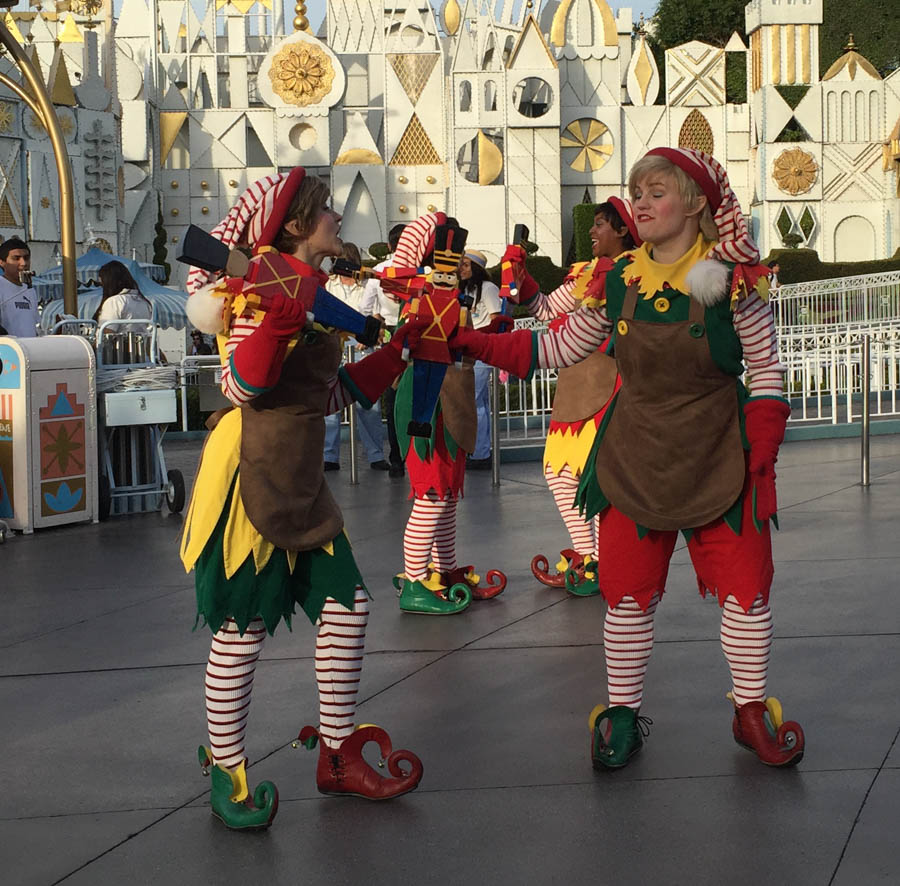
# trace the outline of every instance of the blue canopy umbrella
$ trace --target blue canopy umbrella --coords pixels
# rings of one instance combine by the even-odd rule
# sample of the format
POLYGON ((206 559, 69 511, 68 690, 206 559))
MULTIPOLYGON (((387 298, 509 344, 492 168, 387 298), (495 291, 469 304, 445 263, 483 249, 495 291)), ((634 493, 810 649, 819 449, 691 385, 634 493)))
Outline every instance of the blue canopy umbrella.
MULTIPOLYGON (((93 247, 76 260, 76 271, 80 282, 96 281, 99 268, 111 261, 119 261, 128 269, 137 284, 140 291, 153 305, 155 321, 161 326, 182 329, 187 325, 186 306, 187 294, 163 285, 153 280, 135 260, 110 254, 93 247)), ((64 312, 61 285, 62 270, 60 266, 33 278, 32 283, 41 301, 52 298, 44 304, 41 320, 41 327, 49 331, 56 322, 56 317, 64 312)), ((78 314, 80 319, 91 319, 97 308, 102 292, 98 287, 78 291, 78 314)))

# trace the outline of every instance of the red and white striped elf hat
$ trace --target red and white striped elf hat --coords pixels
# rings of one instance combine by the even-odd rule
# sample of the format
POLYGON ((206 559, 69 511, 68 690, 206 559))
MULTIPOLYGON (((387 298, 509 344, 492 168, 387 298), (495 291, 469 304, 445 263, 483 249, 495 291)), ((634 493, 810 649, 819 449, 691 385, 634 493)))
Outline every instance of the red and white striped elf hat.
POLYGON ((638 233, 634 217, 633 207, 631 201, 611 194, 607 199, 607 202, 612 205, 627 228, 636 246, 642 245, 642 239, 638 233))
POLYGON ((437 226, 446 223, 447 218, 444 212, 433 212, 424 214, 406 226, 401 235, 391 261, 391 265, 396 268, 416 268, 422 266, 424 259, 434 250, 435 233, 437 226))
POLYGON ((708 257, 739 264, 757 264, 760 258, 758 246, 751 236, 736 196, 730 185, 726 171, 718 161, 710 155, 696 149, 659 147, 649 151, 648 156, 655 155, 664 157, 681 169, 696 182, 708 201, 718 233, 719 242, 710 252, 708 257))
MULTIPOLYGON (((305 176, 305 168, 296 167, 289 172, 268 175, 251 184, 241 195, 226 217, 209 233, 231 248, 244 241, 257 252, 261 247, 271 245, 283 225, 284 218, 299 187, 305 176)), ((190 296, 214 278, 215 273, 194 267, 188 274, 186 288, 190 296)))

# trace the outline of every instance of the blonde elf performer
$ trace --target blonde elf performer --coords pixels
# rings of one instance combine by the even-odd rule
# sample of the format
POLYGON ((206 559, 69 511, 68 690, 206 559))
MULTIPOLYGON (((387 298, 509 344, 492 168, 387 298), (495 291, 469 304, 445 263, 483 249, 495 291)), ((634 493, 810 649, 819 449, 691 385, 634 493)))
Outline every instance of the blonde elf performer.
MULTIPOLYGON (((604 341, 590 357, 579 363, 559 370, 544 458, 544 474, 571 540, 571 547, 561 551, 555 574, 549 572, 549 562, 542 553, 532 559, 532 572, 539 581, 550 587, 566 587, 569 592, 583 597, 598 594, 594 520, 585 519, 579 512, 575 498, 582 472, 607 406, 618 385, 615 361, 605 353, 604 341)), ((593 224, 590 230, 593 260, 574 264, 562 285, 548 295, 541 294, 536 283, 525 270, 525 253, 521 246, 509 246, 503 260, 512 262, 518 283, 519 303, 553 330, 560 328, 568 315, 582 306, 595 307, 602 302, 605 279, 617 256, 641 244, 629 202, 611 195, 607 201, 595 207, 593 224)))
POLYGON ((792 766, 802 759, 806 739, 798 723, 783 720, 780 703, 765 694, 773 629, 769 598, 774 571, 769 521, 776 518, 775 465, 791 408, 783 396, 784 367, 780 364, 772 308, 759 297, 768 276, 723 167, 710 155, 691 149, 655 148, 629 172, 629 190, 643 247, 624 253, 607 275, 602 303, 573 313, 559 330, 539 335, 524 330, 497 337, 460 329, 450 345, 525 378, 533 366, 560 367, 583 361, 609 336, 622 383, 604 417, 579 485, 578 498, 588 517, 598 513, 598 585, 608 605, 604 631, 609 705, 596 707, 591 716, 591 755, 595 769, 619 769, 641 750, 650 720, 640 715, 644 678, 652 650, 655 611, 664 593, 669 564, 680 531, 684 534, 701 595, 714 595, 721 609, 720 643, 731 675, 732 729, 735 741, 770 766, 792 766), (740 380, 746 369, 749 391, 740 380))
MULTIPOLYGON (((310 748, 319 740, 317 787, 323 793, 385 799, 415 789, 422 775, 422 764, 411 751, 393 751, 387 732, 373 725, 355 729, 354 720, 369 606, 368 597, 343 528, 343 518, 323 479, 324 417, 356 400, 368 407, 404 368, 400 340, 351 366, 341 367, 341 337, 310 321, 300 298, 272 295, 264 311, 251 307, 253 291, 238 277, 212 282, 210 273, 197 269, 188 276, 188 313, 197 328, 218 334, 223 370, 222 389, 234 406, 218 416, 203 450, 180 551, 186 570, 195 569, 198 622, 207 624, 213 633, 205 680, 209 747, 200 747, 201 764, 212 773, 211 809, 230 829, 267 828, 277 812, 278 794, 272 782, 262 782, 251 792, 247 779, 244 741, 256 664, 266 637, 283 621, 289 629, 298 605, 316 627, 315 669, 318 692, 319 728, 305 727, 299 738, 310 748), (362 758, 362 747, 373 740, 380 746, 390 777, 380 775, 362 758)), ((329 207, 328 185, 299 168, 254 182, 212 234, 228 246, 252 249, 260 267, 267 255, 283 258, 291 272, 314 289, 327 279, 319 269, 324 258, 341 254, 340 216, 329 207)))

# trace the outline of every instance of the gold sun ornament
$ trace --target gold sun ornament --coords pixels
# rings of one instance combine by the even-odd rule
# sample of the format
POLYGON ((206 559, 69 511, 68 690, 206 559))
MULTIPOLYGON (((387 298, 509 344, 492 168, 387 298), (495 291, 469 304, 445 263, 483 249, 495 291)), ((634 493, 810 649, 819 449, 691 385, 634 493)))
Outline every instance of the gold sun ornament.
POLYGON ((269 72, 273 90, 279 97, 287 103, 302 107, 317 103, 327 95, 331 88, 335 74, 331 60, 325 52, 316 46, 304 42, 299 44, 295 43, 286 46, 276 54, 269 72))
POLYGON ((818 167, 814 157, 809 153, 798 148, 784 150, 775 161, 773 169, 773 177, 781 190, 794 196, 809 191, 816 182, 818 175, 818 167))
POLYGON ((11 128, 13 120, 13 111, 12 106, 4 102, 0 102, 0 132, 8 132, 11 128))
POLYGON ((568 149, 565 156, 573 170, 581 172, 598 170, 607 162, 614 149, 612 135, 608 127, 600 121, 590 118, 582 118, 574 121, 567 126, 560 138, 560 148, 568 149))

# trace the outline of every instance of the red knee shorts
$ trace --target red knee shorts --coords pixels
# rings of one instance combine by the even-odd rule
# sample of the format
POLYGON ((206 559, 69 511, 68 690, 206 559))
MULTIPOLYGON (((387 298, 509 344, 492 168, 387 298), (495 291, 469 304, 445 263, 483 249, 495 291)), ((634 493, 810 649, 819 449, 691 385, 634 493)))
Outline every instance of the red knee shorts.
MULTIPOLYGON (((738 535, 721 518, 693 531, 688 548, 701 594, 714 593, 721 607, 728 596, 734 596, 746 612, 759 594, 767 602, 774 572, 770 528, 767 522, 758 532, 752 518, 751 495, 744 495, 741 530, 738 535)), ((662 595, 665 588, 669 564, 678 536, 678 532, 652 530, 640 539, 635 523, 610 505, 598 518, 598 574, 600 589, 609 606, 614 607, 626 596, 632 596, 645 611, 654 594, 662 595)))

